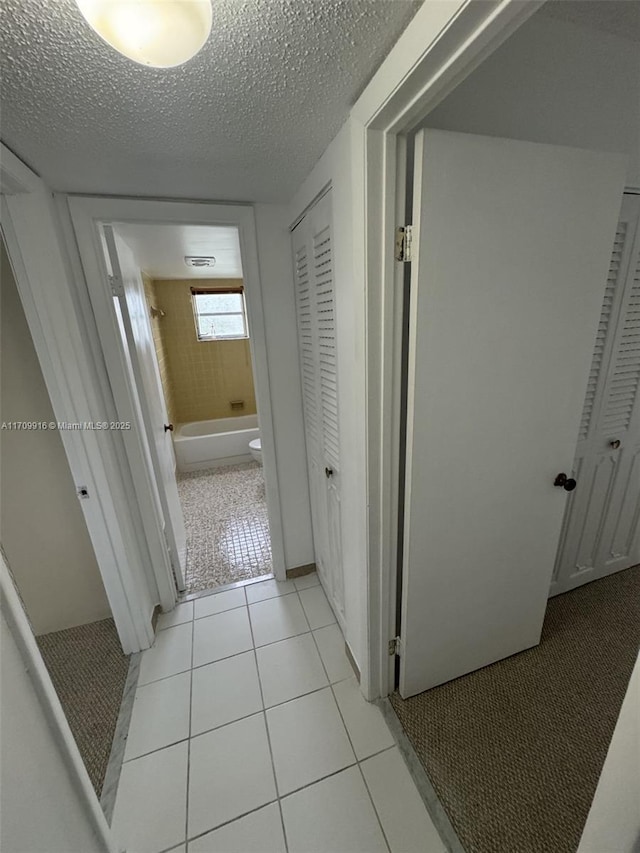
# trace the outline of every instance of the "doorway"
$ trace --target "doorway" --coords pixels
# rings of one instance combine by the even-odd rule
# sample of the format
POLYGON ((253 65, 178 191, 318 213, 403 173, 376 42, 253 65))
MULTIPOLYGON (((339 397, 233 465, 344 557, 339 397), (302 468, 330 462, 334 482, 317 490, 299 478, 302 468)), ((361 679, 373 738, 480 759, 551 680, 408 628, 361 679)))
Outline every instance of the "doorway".
POLYGON ((17 278, 2 235, 0 239, 0 319, 0 407, 3 413, 0 434, 0 546, 3 564, 7 565, 30 627, 96 795, 101 797, 115 733, 120 703, 129 667, 129 656, 123 653, 62 440, 66 426, 57 422, 18 289, 17 278))
MULTIPOLYGON (((412 288, 413 331, 411 338, 409 453, 405 512, 411 517, 405 527, 405 587, 413 570, 423 583, 427 574, 441 572, 448 581, 432 577, 430 589, 442 619, 466 626, 447 647, 462 649, 464 631, 478 618, 492 630, 479 630, 465 670, 441 673, 422 690, 507 655, 470 660, 488 638, 507 637, 513 616, 513 597, 539 579, 537 624, 530 640, 511 646, 511 654, 538 642, 547 598, 638 562, 637 420, 640 415, 637 311, 638 195, 621 192, 637 183, 637 167, 623 121, 634 112, 638 88, 630 73, 637 65, 636 32, 616 37, 589 18, 588 4, 575 4, 575 21, 558 21, 545 7, 414 126, 422 155, 406 150, 408 179, 414 189, 412 288), (466 226, 464 246, 477 239, 468 295, 458 284, 441 294, 450 261, 427 251, 431 220, 447 218, 443 209, 434 214, 419 198, 442 140, 476 158, 489 149, 502 167, 501 182, 520 187, 531 207, 546 211, 546 221, 562 208, 553 197, 541 203, 541 183, 528 188, 523 173, 532 170, 535 157, 566 156, 576 168, 586 149, 611 152, 611 173, 601 201, 590 200, 592 217, 569 239, 568 212, 549 238, 550 249, 528 256, 525 248, 512 275, 517 282, 536 271, 526 295, 532 295, 531 309, 518 316, 514 283, 500 296, 491 288, 516 257, 516 238, 506 221, 501 232, 506 245, 495 245, 496 270, 486 288, 480 285, 479 259, 488 239, 488 221, 500 216, 493 193, 474 195, 465 187, 458 203, 484 209, 483 222, 466 226), (576 81, 576 67, 583 67, 589 84, 605 76, 613 85, 623 80, 614 137, 602 137, 602 121, 593 119, 592 87, 576 81), (593 263, 576 288, 564 330, 552 333, 553 314, 558 317, 586 251, 585 238, 597 215, 604 218, 588 249, 598 240, 598 278, 593 263), (447 522, 464 520, 463 502, 478 487, 462 538, 475 529, 475 547, 454 562, 463 572, 443 570, 462 541, 445 543, 447 522), (490 605, 482 602, 502 554, 507 571, 492 595, 500 612, 489 617, 490 605), (446 325, 443 347, 435 352, 436 333, 426 331, 439 303, 453 293, 436 331, 446 325), (448 405, 446 425, 431 463, 425 435, 435 436, 435 422, 448 405), (545 490, 539 505, 507 523, 512 509, 517 513, 532 496, 535 482, 545 490), (557 252, 545 304, 541 256, 549 257, 557 252), (533 450, 554 412, 560 413, 546 449, 533 450), (497 357, 486 364, 486 375, 471 381, 481 350, 497 357), (551 340, 559 363, 535 379, 533 371, 551 356, 551 340), (518 373, 517 361, 530 343, 533 349, 516 385, 506 388, 518 373), (506 175, 506 155, 522 156, 521 171, 506 175), (518 436, 528 437, 509 466, 508 445, 518 436), (552 48, 555 63, 552 88, 542 53, 552 48), (435 490, 426 468, 435 466, 444 484, 435 490), (428 518, 440 518, 439 536, 427 535, 428 518), (563 256, 555 237, 561 233, 574 257, 563 256), (491 506, 501 509, 491 523, 479 517, 491 506), (477 556, 487 548, 491 564, 481 571, 477 556), (527 119, 515 115, 515 103, 528 105, 527 119), (424 394, 429 370, 434 370, 432 394, 424 394), (521 578, 518 573, 537 548, 539 553, 521 578), (584 121, 585 134, 577 135, 571 119, 584 121), (471 588, 468 614, 457 610, 471 588), (514 535, 513 555, 500 551, 514 535), (437 491, 436 506, 428 510, 426 500, 437 491), (536 56, 536 62, 522 67, 522 56, 536 56), (490 463, 481 477, 478 467, 482 459, 490 463), (463 381, 473 386, 458 399, 463 381), (475 111, 479 102, 491 105, 487 111, 475 111), (539 112, 546 116, 542 124, 531 117, 539 112), (455 442, 458 452, 443 463, 455 442), (466 457, 467 461, 454 477, 455 466, 466 457), (533 339, 536 312, 541 326, 533 339), (425 569, 426 556, 437 565, 425 569), (525 544, 535 525, 535 540, 525 544), (576 336, 568 353, 569 336, 576 336), (591 57, 597 49, 597 68, 591 57)), ((425 610, 414 594, 404 589, 405 609, 424 619, 425 610)), ((400 635, 409 641, 404 663, 415 654, 406 619, 400 635)), ((523 223, 516 198, 502 208, 523 223)), ((545 223, 534 213, 528 241, 545 223)), ((462 228, 463 214, 454 217, 457 231, 462 228)), ((523 609, 516 623, 521 627, 527 622, 523 609)))
MULTIPOLYGON (((609 390, 599 387, 595 407, 611 398, 610 426, 600 430, 604 463, 594 460, 604 487, 598 500, 612 509, 602 543, 619 527, 621 546, 614 548, 620 570, 637 562, 638 474, 615 460, 636 435, 631 397, 636 394, 638 354, 635 302, 628 263, 633 237, 622 254, 618 217, 623 187, 636 184, 622 157, 603 183, 603 167, 597 164, 566 194, 590 207, 590 221, 571 234, 582 213, 566 211, 547 243, 527 258, 526 247, 501 296, 493 288, 518 254, 514 223, 522 224, 541 198, 544 176, 529 188, 534 156, 553 157, 576 148, 570 168, 576 168, 586 149, 622 152, 623 141, 608 146, 597 136, 602 120, 590 128, 590 139, 572 139, 560 119, 540 139, 541 128, 508 127, 515 114, 506 95, 527 106, 528 115, 550 114, 578 78, 574 61, 562 79, 554 67, 553 89, 538 70, 539 80, 526 79, 533 65, 521 60, 550 50, 552 36, 588 66, 595 50, 633 61, 633 45, 613 44, 600 34, 534 20, 503 47, 501 69, 499 52, 449 96, 423 124, 416 161, 412 245, 412 348, 410 352, 407 515, 400 638, 389 650, 398 650, 402 690, 392 700, 428 770, 430 761, 445 769, 437 784, 465 844, 479 849, 480 819, 469 819, 470 803, 479 802, 471 780, 469 744, 478 744, 479 787, 491 790, 495 809, 478 808, 493 821, 483 841, 496 831, 516 849, 518 831, 541 840, 548 831, 554 850, 579 838, 613 727, 602 722, 615 720, 637 652, 637 606, 623 607, 637 600, 638 569, 631 569, 546 603, 564 511, 574 477, 579 482, 575 495, 594 496, 594 470, 571 470, 586 386, 609 373, 609 390), (566 781, 571 771, 571 797, 555 820, 546 801, 539 820, 528 820, 522 803, 545 802, 531 793, 538 780, 557 794, 560 769, 566 781), (481 649, 522 631, 537 599, 536 630, 509 649, 472 660, 481 649), (500 267, 483 282, 481 259, 489 243, 489 222, 499 209, 510 212, 485 268, 500 267), (489 159, 500 172, 501 190, 479 197, 476 192, 489 159), (615 684, 604 691, 594 663, 613 634, 618 642, 603 668, 615 684), (536 296, 521 317, 516 316, 516 288, 535 270, 524 297, 536 296), (544 293, 542 262, 555 253, 555 286, 544 293), (437 753, 443 742, 459 752, 464 769, 455 781, 451 757, 437 753), (572 287, 574 307, 560 330, 551 331, 572 287), (500 194, 505 187, 519 188, 530 210, 520 212, 517 199, 507 201, 500 194), (507 389, 526 346, 532 346, 517 388, 507 389), (610 313, 611 327, 607 348, 619 339, 619 358, 601 355, 610 313), (520 168, 507 176, 507 158, 518 150, 527 152, 520 168), (597 255, 577 283, 575 272, 598 240, 597 255), (582 665, 580 685, 568 691, 562 668, 578 673, 582 665), (582 188, 598 174, 599 199, 584 197, 582 188), (527 372, 557 355, 559 364, 536 377, 527 372), (509 463, 509 447, 517 435, 531 437, 509 463), (531 501, 537 488, 542 500, 518 521, 513 514, 531 501), (472 173, 456 202, 453 189, 465 167, 472 173), (499 757, 500 766, 487 786, 488 752, 499 757), (470 247, 471 267, 446 276, 470 247), (512 802, 520 795, 519 811, 497 792, 507 778, 512 802), (559 412, 546 449, 534 446, 559 412), (567 699, 579 695, 584 724, 574 730, 579 715, 567 699), (496 355, 481 378, 480 351, 496 355), (514 597, 526 591, 526 605, 515 618, 514 597), (616 272, 629 283, 612 299, 616 272), (471 208, 484 214, 473 226, 466 217, 471 208), (519 544, 508 555, 501 549, 515 535, 519 544), (464 153, 456 164, 447 159, 458 145, 464 153), (468 536, 476 540, 466 555, 459 548, 468 536), (614 314, 626 315, 627 319, 613 332, 614 314), (579 347, 581 360, 562 379, 579 347), (462 734, 461 719, 468 713, 472 728, 462 734), (457 811, 451 794, 456 785, 462 807, 457 811), (590 654, 589 643, 598 635, 588 616, 602 632, 590 654), (597 705, 602 693, 610 704, 605 713, 597 705), (479 558, 486 547, 492 556, 483 567, 479 558), (470 654, 464 667, 448 666, 465 655, 470 654), (506 721, 514 726, 514 741, 509 745, 506 721), (587 775, 584 754, 596 759, 587 775), (568 812, 575 825, 564 834, 568 812), (501 559, 506 573, 495 583, 501 559), (513 352, 497 351, 511 340, 513 352), (621 358, 624 374, 613 378, 621 358), (563 732, 561 745, 552 743, 557 732, 563 732), (618 488, 608 496, 605 480, 618 488), (537 344, 530 336, 538 319, 537 344), (599 318, 598 346, 591 362, 599 318), (484 513, 499 509, 491 523, 484 513), (588 231, 600 216, 598 233, 588 231), (526 773, 515 770, 521 757, 526 773), (514 684, 501 683, 507 672, 514 684), (545 46, 532 49, 538 37, 545 46), (548 758, 534 766, 545 750, 548 758)), ((551 196, 528 227, 527 248, 562 208, 551 196)), ((589 566, 582 560, 582 577, 571 567, 573 586, 607 573, 604 564, 589 566)), ((598 519, 589 519, 594 540, 603 532, 598 519)), ((615 77, 613 64, 596 73, 615 77)))
POLYGON ((179 590, 187 597, 231 584, 272 576, 272 557, 250 334, 238 230, 234 227, 132 224, 104 225, 106 259, 121 286, 113 297, 123 345, 129 352, 158 477, 164 488, 165 533, 179 590))
POLYGON ((132 381, 138 392, 165 522, 165 534, 178 589, 185 598, 232 584, 273 576, 267 502, 253 369, 253 356, 238 231, 237 227, 166 224, 103 224, 105 260, 111 270, 113 298, 122 344, 130 358, 132 381))
POLYGON ((103 348, 110 361, 110 377, 120 391, 118 407, 125 429, 129 423, 139 428, 140 447, 132 450, 128 461, 141 472, 136 486, 148 486, 136 498, 147 502, 147 541, 163 555, 164 565, 153 572, 170 577, 174 591, 173 602, 266 577, 285 577, 283 546, 260 285, 257 274, 252 209, 239 207, 70 198, 71 212, 103 348))

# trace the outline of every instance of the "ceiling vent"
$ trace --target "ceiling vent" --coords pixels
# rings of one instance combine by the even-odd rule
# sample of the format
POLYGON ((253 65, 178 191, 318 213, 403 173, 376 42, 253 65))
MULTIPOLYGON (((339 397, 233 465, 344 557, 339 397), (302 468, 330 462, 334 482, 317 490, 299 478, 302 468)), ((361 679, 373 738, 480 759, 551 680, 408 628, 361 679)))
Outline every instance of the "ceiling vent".
POLYGON ((216 264, 216 258, 213 256, 184 256, 185 263, 188 267, 197 268, 213 268, 216 264))

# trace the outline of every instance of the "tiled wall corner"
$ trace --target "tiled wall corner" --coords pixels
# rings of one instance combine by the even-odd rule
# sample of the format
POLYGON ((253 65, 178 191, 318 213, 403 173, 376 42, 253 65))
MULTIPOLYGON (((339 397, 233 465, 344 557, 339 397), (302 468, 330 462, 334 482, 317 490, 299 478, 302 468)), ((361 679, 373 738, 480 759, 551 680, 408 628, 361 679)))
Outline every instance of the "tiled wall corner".
MULTIPOLYGON (((169 422, 177 421, 173 397, 170 373, 166 350, 163 339, 161 325, 164 318, 154 317, 149 313, 154 342, 165 400, 169 422)), ((144 273, 142 275, 146 300, 149 310, 153 307, 159 308, 157 295, 154 282, 149 276, 144 273)))

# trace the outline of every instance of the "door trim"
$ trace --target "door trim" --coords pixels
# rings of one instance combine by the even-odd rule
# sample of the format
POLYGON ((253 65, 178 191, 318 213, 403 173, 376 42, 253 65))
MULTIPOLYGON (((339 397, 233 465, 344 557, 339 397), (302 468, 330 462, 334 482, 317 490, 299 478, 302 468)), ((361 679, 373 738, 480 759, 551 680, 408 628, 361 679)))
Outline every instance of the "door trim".
MULTIPOLYGON (((75 232, 110 379, 118 405, 119 420, 137 422, 137 414, 134 404, 135 390, 124 367, 124 346, 116 326, 107 269, 100 243, 99 227, 103 224, 121 223, 225 225, 237 227, 239 233, 248 320, 250 327, 253 370, 260 423, 274 574, 278 580, 285 580, 284 542, 272 413, 262 291, 259 273, 256 232, 253 206, 247 205, 181 202, 65 195, 58 198, 59 205, 68 206, 75 232)), ((152 562, 157 584, 166 592, 162 605, 166 610, 176 602, 176 591, 159 514, 154 500, 149 457, 138 447, 129 453, 130 464, 139 472, 136 481, 138 491, 137 501, 132 495, 129 503, 139 506, 147 520, 147 540, 156 553, 162 552, 162 558, 152 562)))
POLYGON ((400 416, 395 404, 398 364, 398 321, 402 291, 396 285, 397 270, 393 252, 395 226, 404 221, 404 199, 398 185, 403 154, 402 139, 450 92, 542 5, 544 0, 496 0, 483 4, 461 0, 433 7, 425 3, 352 109, 355 140, 353 146, 354 245, 362 260, 353 273, 360 278, 365 296, 365 336, 367 403, 368 563, 369 592, 367 604, 368 659, 363 670, 362 690, 369 700, 388 695, 394 688, 393 661, 388 652, 388 642, 395 634, 396 601, 397 533, 399 505, 398 481, 400 416), (434 16, 443 15, 436 37, 425 47, 424 32, 434 32, 434 16))
MULTIPOLYGON (((115 404, 99 354, 88 339, 85 306, 76 284, 77 278, 72 259, 63 249, 56 213, 50 192, 39 177, 2 144, 0 148, 2 184, 2 230, 20 297, 55 415, 58 422, 81 423, 98 419, 115 419, 115 404)), ((80 502, 120 640, 125 653, 137 652, 150 646, 154 637, 152 617, 158 592, 146 573, 147 554, 136 529, 135 518, 125 508, 125 497, 131 484, 120 436, 73 428, 60 433, 75 485, 87 487, 89 497, 80 502)))

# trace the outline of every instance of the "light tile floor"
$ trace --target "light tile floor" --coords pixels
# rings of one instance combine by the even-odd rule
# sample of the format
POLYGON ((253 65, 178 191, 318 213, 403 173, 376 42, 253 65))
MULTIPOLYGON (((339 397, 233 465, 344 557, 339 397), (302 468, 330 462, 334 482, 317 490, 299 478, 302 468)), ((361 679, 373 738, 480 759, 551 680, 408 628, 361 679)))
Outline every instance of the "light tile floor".
POLYGON ((144 652, 112 824, 118 842, 130 853, 376 853, 442 853, 446 850, 429 816, 379 709, 365 702, 344 652, 344 641, 316 575, 282 583, 266 581, 179 605, 173 612, 160 617, 155 647, 144 652))

